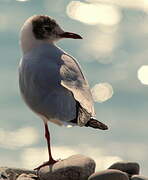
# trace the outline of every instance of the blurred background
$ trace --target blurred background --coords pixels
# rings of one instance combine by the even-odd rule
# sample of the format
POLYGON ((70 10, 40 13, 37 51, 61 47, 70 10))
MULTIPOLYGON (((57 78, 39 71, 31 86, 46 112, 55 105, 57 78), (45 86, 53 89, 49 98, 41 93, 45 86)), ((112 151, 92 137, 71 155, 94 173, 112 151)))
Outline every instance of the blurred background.
POLYGON ((41 163, 47 160, 47 151, 46 142, 44 138, 43 125, 42 121, 33 113, 26 106, 20 97, 18 85, 18 66, 21 55, 21 51, 19 45, 19 34, 21 26, 27 18, 35 14, 46 14, 55 18, 65 30, 75 32, 82 36, 84 40, 63 40, 57 44, 77 59, 81 65, 90 84, 95 102, 95 107, 98 121, 99 120, 109 125, 109 130, 104 132, 88 128, 83 128, 77 127, 71 128, 59 127, 49 122, 49 126, 52 138, 53 152, 55 158, 65 158, 71 155, 79 153, 89 156, 95 159, 97 163, 97 170, 105 169, 113 163, 122 160, 139 162, 141 166, 141 173, 148 176, 148 158, 147 154, 148 150, 148 126, 148 52, 148 0, 84 0, 80 1, 60 0, 0 0, 0 98, 0 166, 9 166, 29 168, 33 169, 41 163))

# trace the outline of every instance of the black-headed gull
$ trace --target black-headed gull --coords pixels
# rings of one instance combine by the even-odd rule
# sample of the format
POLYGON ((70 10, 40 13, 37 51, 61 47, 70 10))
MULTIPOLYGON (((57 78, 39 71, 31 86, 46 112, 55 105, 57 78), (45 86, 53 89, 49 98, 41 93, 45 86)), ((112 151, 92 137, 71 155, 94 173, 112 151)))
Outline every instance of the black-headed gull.
POLYGON ((78 63, 74 58, 61 49, 55 45, 55 42, 61 39, 65 38, 82 39, 80 35, 74 33, 66 32, 59 26, 55 20, 48 16, 44 15, 35 15, 26 20, 26 21, 22 27, 20 41, 23 54, 19 67, 19 83, 21 94, 24 100, 29 107, 37 114, 42 118, 45 126, 45 136, 47 140, 49 156, 49 161, 35 169, 39 169, 43 166, 53 164, 58 161, 53 159, 51 152, 50 141, 50 136, 48 128, 47 122, 50 121, 59 125, 67 124, 90 127, 96 128, 104 130, 108 129, 106 125, 100 122, 95 119, 94 105, 90 89, 87 81, 84 76, 78 63))

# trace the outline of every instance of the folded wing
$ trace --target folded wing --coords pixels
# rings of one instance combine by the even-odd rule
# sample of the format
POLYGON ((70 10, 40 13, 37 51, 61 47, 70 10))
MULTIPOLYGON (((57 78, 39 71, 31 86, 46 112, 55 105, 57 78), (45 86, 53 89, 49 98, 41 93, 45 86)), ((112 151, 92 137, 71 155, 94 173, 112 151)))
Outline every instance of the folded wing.
POLYGON ((78 124, 81 126, 85 125, 89 120, 88 116, 92 117, 95 116, 93 100, 92 95, 90 90, 89 85, 82 72, 79 65, 74 58, 66 54, 64 54, 61 56, 61 60, 63 61, 62 65, 60 69, 61 81, 61 85, 63 86, 72 92, 75 99, 80 104, 81 108, 80 107, 81 118, 78 118, 78 124))

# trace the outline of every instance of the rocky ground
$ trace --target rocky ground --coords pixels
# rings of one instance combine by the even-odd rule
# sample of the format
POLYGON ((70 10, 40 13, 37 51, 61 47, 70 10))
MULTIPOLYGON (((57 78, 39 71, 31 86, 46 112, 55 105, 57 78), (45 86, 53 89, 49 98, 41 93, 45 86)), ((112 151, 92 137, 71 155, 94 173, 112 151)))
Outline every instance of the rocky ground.
POLYGON ((132 162, 119 162, 115 163, 112 165, 107 169, 103 171, 101 171, 95 172, 95 161, 92 159, 83 155, 73 155, 73 156, 58 162, 52 166, 46 166, 41 168, 38 172, 30 170, 13 168, 3 167, 0 168, 0 180, 148 180, 148 178, 143 176, 139 175, 140 168, 138 163, 132 162))

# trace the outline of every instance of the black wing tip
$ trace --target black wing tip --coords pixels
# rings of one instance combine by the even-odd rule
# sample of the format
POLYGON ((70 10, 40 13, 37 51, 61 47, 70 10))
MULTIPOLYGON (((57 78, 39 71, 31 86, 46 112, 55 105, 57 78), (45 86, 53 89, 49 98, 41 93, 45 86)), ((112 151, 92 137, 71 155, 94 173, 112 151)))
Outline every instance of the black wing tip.
POLYGON ((107 125, 103 124, 102 130, 108 130, 109 129, 107 125))
POLYGON ((87 127, 91 127, 97 129, 104 130, 108 130, 108 126, 101 122, 95 119, 91 118, 87 123, 85 126, 87 127))

